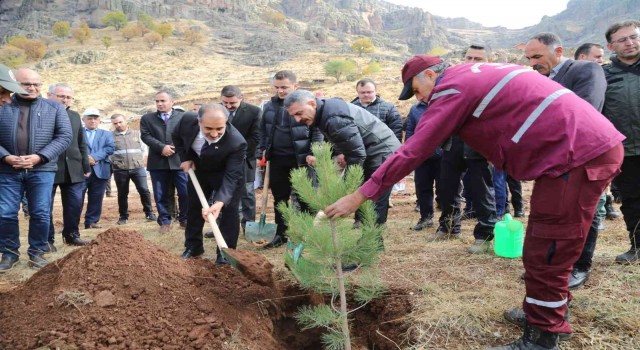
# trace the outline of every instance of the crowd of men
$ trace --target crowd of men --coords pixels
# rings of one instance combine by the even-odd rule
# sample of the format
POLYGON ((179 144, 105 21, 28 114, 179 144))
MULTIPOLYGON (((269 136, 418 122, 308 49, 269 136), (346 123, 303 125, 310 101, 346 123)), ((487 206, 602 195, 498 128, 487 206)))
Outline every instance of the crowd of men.
MULTIPOLYGON (((609 63, 602 65, 605 50, 598 44, 586 43, 577 48, 574 59, 566 58, 560 37, 552 33, 541 33, 530 38, 523 51, 532 69, 505 63, 492 63, 490 49, 479 44, 468 47, 463 64, 453 67, 437 56, 419 55, 407 61, 402 71, 404 87, 399 99, 417 98, 406 119, 405 144, 401 146, 403 123, 396 106, 379 97, 375 81, 366 78, 356 82, 357 97, 349 103, 339 98, 319 98, 310 91, 298 89, 297 76, 290 70, 276 72, 271 81, 276 93, 261 109, 245 102, 238 86, 228 85, 221 90, 221 104, 203 104, 190 113, 175 108, 172 94, 162 90, 155 95, 156 111, 141 116, 140 131, 130 129, 123 114, 111 115, 113 131, 99 129, 100 110, 88 107, 81 115, 70 109, 74 89, 63 83, 53 84, 43 98, 39 73, 26 68, 13 72, 0 66, 1 103, 0 120, 0 242, 0 273, 11 269, 19 260, 18 210, 23 193, 29 205, 29 267, 40 268, 48 262, 43 255, 56 250, 52 211, 56 191, 59 187, 63 208, 63 243, 80 246, 88 243, 80 237, 79 222, 86 196, 85 229, 99 228, 103 197, 112 173, 118 190, 119 225, 128 224, 128 207, 129 181, 134 181, 147 220, 157 222, 161 233, 170 233, 175 222, 185 230, 185 260, 204 254, 203 227, 208 213, 217 218, 230 249, 236 246, 240 229, 255 218, 254 178, 257 160, 264 158, 269 162, 277 230, 275 238, 264 247, 275 248, 287 242, 287 225, 277 206, 295 196, 289 176, 291 170, 315 165, 311 144, 324 140, 332 143, 337 163, 342 166, 361 165, 364 169, 364 184, 358 191, 339 200, 325 211, 330 218, 348 215, 367 199, 374 200, 379 226, 386 223, 392 185, 414 170, 419 220, 412 230, 419 231, 434 225, 435 206, 442 209, 437 228, 428 241, 435 242, 460 238, 462 219, 476 217, 471 255, 489 252, 496 222, 512 208, 515 217, 525 217, 520 180, 535 180, 530 206, 524 254, 526 297, 522 307, 505 311, 506 319, 525 328, 523 337, 502 349, 557 349, 558 341, 571 333, 566 310, 572 298, 569 290, 583 285, 589 276, 599 230, 603 228, 603 218, 619 217, 606 190, 613 178, 632 247, 614 259, 621 264, 640 261, 640 100, 640 21, 625 21, 611 25, 606 33, 607 48, 614 53, 609 63), (192 181, 187 174, 192 169, 211 206, 203 210, 192 181), (149 171, 157 214, 153 210, 146 178, 149 171)), ((300 211, 310 210, 299 198, 296 202, 300 211)), ((218 251, 216 264, 227 263, 218 251)), ((355 227, 360 223, 356 212, 355 227)))

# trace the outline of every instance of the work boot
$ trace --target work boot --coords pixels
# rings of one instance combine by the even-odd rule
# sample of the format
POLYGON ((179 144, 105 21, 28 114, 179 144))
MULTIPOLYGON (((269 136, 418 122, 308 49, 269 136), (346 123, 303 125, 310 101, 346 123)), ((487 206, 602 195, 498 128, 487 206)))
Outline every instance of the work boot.
POLYGON ((126 218, 122 218, 123 217, 119 218, 119 219, 116 224, 119 225, 123 225, 127 224, 128 219, 126 218))
POLYGON ((30 254, 29 257, 28 267, 39 270, 43 267, 48 264, 48 262, 43 256, 43 255, 30 254))
MULTIPOLYGON (((513 324, 522 328, 526 328, 525 327, 527 323, 526 320, 526 316, 522 308, 515 308, 504 311, 503 316, 507 321, 513 324)), ((569 333, 559 333, 559 341, 565 341, 569 340, 573 335, 569 333)), ((569 315, 569 309, 567 309, 567 313, 564 318, 568 321, 569 315)))
POLYGON ((571 273, 569 279, 569 284, 568 286, 570 290, 575 289, 581 286, 588 280, 589 276, 589 271, 587 270, 580 269, 574 268, 571 273))
POLYGON ((421 218, 416 225, 412 228, 410 229, 413 231, 420 231, 425 228, 432 227, 433 225, 433 221, 432 217, 427 217, 425 218, 421 218))
POLYGON ((540 330, 526 323, 525 324, 523 337, 507 345, 499 347, 493 347, 487 350, 559 350, 558 344, 559 340, 558 333, 554 333, 540 330))
POLYGON ((490 251, 491 247, 491 241, 484 239, 475 239, 473 245, 468 248, 468 252, 471 254, 480 254, 487 253, 490 251))
POLYGON ((620 255, 616 256, 615 261, 616 263, 627 264, 631 264, 640 261, 640 249, 636 248, 632 248, 628 251, 620 255))
POLYGON ((17 263, 19 259, 18 256, 16 256, 8 254, 3 254, 1 259, 0 260, 0 273, 3 273, 11 270, 17 263))
POLYGON ((89 244, 89 242, 84 240, 80 238, 79 234, 74 234, 76 235, 66 236, 68 237, 63 236, 63 240, 64 244, 72 246, 84 246, 89 244))
POLYGON ((616 219, 622 216, 622 215, 618 210, 613 207, 613 197, 610 195, 606 195, 606 200, 605 204, 606 216, 607 219, 612 220, 616 219))
POLYGON ((288 238, 284 236, 280 235, 276 235, 272 241, 264 246, 263 248, 266 249, 270 249, 278 247, 288 242, 288 238))
POLYGON ((458 239, 460 238, 460 233, 450 233, 439 228, 434 235, 428 238, 427 237, 427 242, 436 242, 449 240, 458 239))

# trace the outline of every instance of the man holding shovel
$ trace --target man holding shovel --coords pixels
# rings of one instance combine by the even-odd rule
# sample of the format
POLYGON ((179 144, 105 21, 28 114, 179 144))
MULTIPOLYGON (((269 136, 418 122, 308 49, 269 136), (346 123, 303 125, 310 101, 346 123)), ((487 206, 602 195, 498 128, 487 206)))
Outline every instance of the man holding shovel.
POLYGON ((524 245, 524 257, 526 297, 523 302, 526 319, 524 335, 509 345, 493 349, 558 349, 558 333, 572 333, 571 325, 565 318, 568 303, 572 298, 567 282, 573 265, 580 255, 601 193, 619 172, 624 152, 621 142, 624 138, 611 123, 587 102, 559 84, 532 70, 513 64, 497 64, 487 63, 465 64, 449 68, 438 56, 418 55, 406 62, 402 70, 404 86, 400 99, 407 99, 414 95, 429 105, 412 138, 387 159, 361 188, 326 208, 325 212, 330 219, 353 213, 366 199, 377 199, 396 182, 418 166, 451 134, 457 134, 468 144, 484 156, 500 170, 504 170, 517 180, 536 180, 531 199, 531 208, 524 245))
MULTIPOLYGON (((241 194, 241 190, 245 183, 244 166, 247 144, 240 132, 227 121, 227 110, 220 104, 204 104, 196 114, 191 112, 185 114, 173 132, 172 138, 181 162, 180 168, 186 173, 193 168, 206 198, 213 198, 213 203, 207 211, 203 209, 193 183, 190 179, 188 183, 189 205, 187 223, 185 231, 185 250, 181 256, 185 259, 198 257, 204 253, 202 232, 205 218, 211 213, 216 218, 221 214, 220 231, 229 248, 235 249, 239 234, 239 217, 237 212, 241 194)), ((218 248, 216 264, 227 264, 218 248)))

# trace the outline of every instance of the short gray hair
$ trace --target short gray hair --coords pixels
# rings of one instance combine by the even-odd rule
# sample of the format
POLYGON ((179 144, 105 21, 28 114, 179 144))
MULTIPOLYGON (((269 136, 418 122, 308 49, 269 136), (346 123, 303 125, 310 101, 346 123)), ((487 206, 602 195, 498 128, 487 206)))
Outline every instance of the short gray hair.
POLYGON ((197 115, 198 120, 201 120, 203 115, 207 112, 211 110, 221 112, 226 118, 227 114, 227 111, 225 107, 219 104, 202 104, 198 112, 198 117, 197 115))
POLYGON ((315 100, 314 94, 308 90, 298 89, 288 94, 284 101, 284 107, 287 109, 295 103, 304 103, 311 100, 315 100))
POLYGON ((48 89, 48 92, 52 94, 55 94, 55 90, 60 87, 63 88, 67 88, 73 91, 73 88, 67 84, 65 83, 57 83, 50 85, 48 89))
POLYGON ((554 51, 557 47, 562 47, 562 42, 559 36, 554 33, 548 32, 544 32, 535 35, 529 40, 536 40, 547 46, 550 51, 554 51))

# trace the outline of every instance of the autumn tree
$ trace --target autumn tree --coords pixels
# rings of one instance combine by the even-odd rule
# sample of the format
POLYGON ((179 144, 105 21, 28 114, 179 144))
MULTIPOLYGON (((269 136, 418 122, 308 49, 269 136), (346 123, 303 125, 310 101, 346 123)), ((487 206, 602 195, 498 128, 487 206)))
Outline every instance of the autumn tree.
POLYGON ((7 42, 8 44, 15 47, 20 49, 24 52, 26 59, 35 61, 39 60, 43 58, 47 51, 45 42, 41 40, 31 39, 22 36, 18 36, 8 39, 7 42))
POLYGON ((366 75, 370 75, 379 72, 381 69, 381 67, 379 63, 380 62, 374 61, 368 63, 367 67, 364 68, 362 73, 366 76, 366 75))
POLYGON ((156 32, 161 36, 163 40, 167 38, 168 36, 172 34, 173 30, 173 26, 169 23, 162 23, 158 25, 157 25, 154 30, 156 32))
POLYGON ((145 28, 149 30, 146 32, 154 30, 156 26, 154 19, 149 15, 143 12, 139 12, 138 15, 138 23, 145 27, 145 28))
POLYGON ((133 38, 137 36, 141 36, 140 32, 140 28, 136 25, 128 25, 127 27, 123 28, 120 32, 125 40, 125 41, 129 41, 133 38))
POLYGON ((76 28, 72 31, 72 37, 82 45, 93 36, 93 31, 91 30, 86 22, 83 22, 80 27, 76 28))
POLYGON ((156 32, 150 32, 146 34, 145 34, 143 38, 143 41, 147 44, 150 49, 152 49, 158 45, 159 45, 162 40, 162 36, 156 32))
POLYGON ((336 78, 338 84, 340 82, 342 76, 350 74, 356 71, 356 62, 349 60, 333 60, 328 62, 324 66, 325 74, 332 77, 336 78))
POLYGON ((445 55, 448 51, 444 48, 440 47, 438 47, 431 49, 428 53, 429 55, 436 56, 441 56, 445 55))
POLYGON ((263 16, 266 22, 273 25, 273 26, 278 27, 282 26, 285 23, 286 17, 283 13, 272 11, 270 12, 266 12, 263 16))
POLYGON ((12 68, 15 68, 20 65, 24 63, 26 59, 26 56, 23 49, 18 48, 10 45, 5 46, 0 48, 0 63, 12 68))
POLYGON ((357 52, 359 57, 364 53, 370 53, 374 52, 374 46, 370 38, 365 37, 354 41, 351 46, 351 49, 356 52, 357 52))
POLYGON ((203 42, 204 40, 204 35, 199 31, 192 29, 188 29, 184 34, 184 40, 190 44, 192 46, 197 43, 203 42))
POLYGON ((127 16, 124 12, 120 11, 111 11, 101 18, 102 25, 108 26, 113 26, 117 32, 118 31, 123 28, 128 24, 128 20, 127 16))
POLYGON ((57 37, 63 39, 67 38, 69 34, 70 30, 71 27, 69 22, 65 21, 57 21, 59 22, 55 22, 52 28, 53 34, 57 37))

